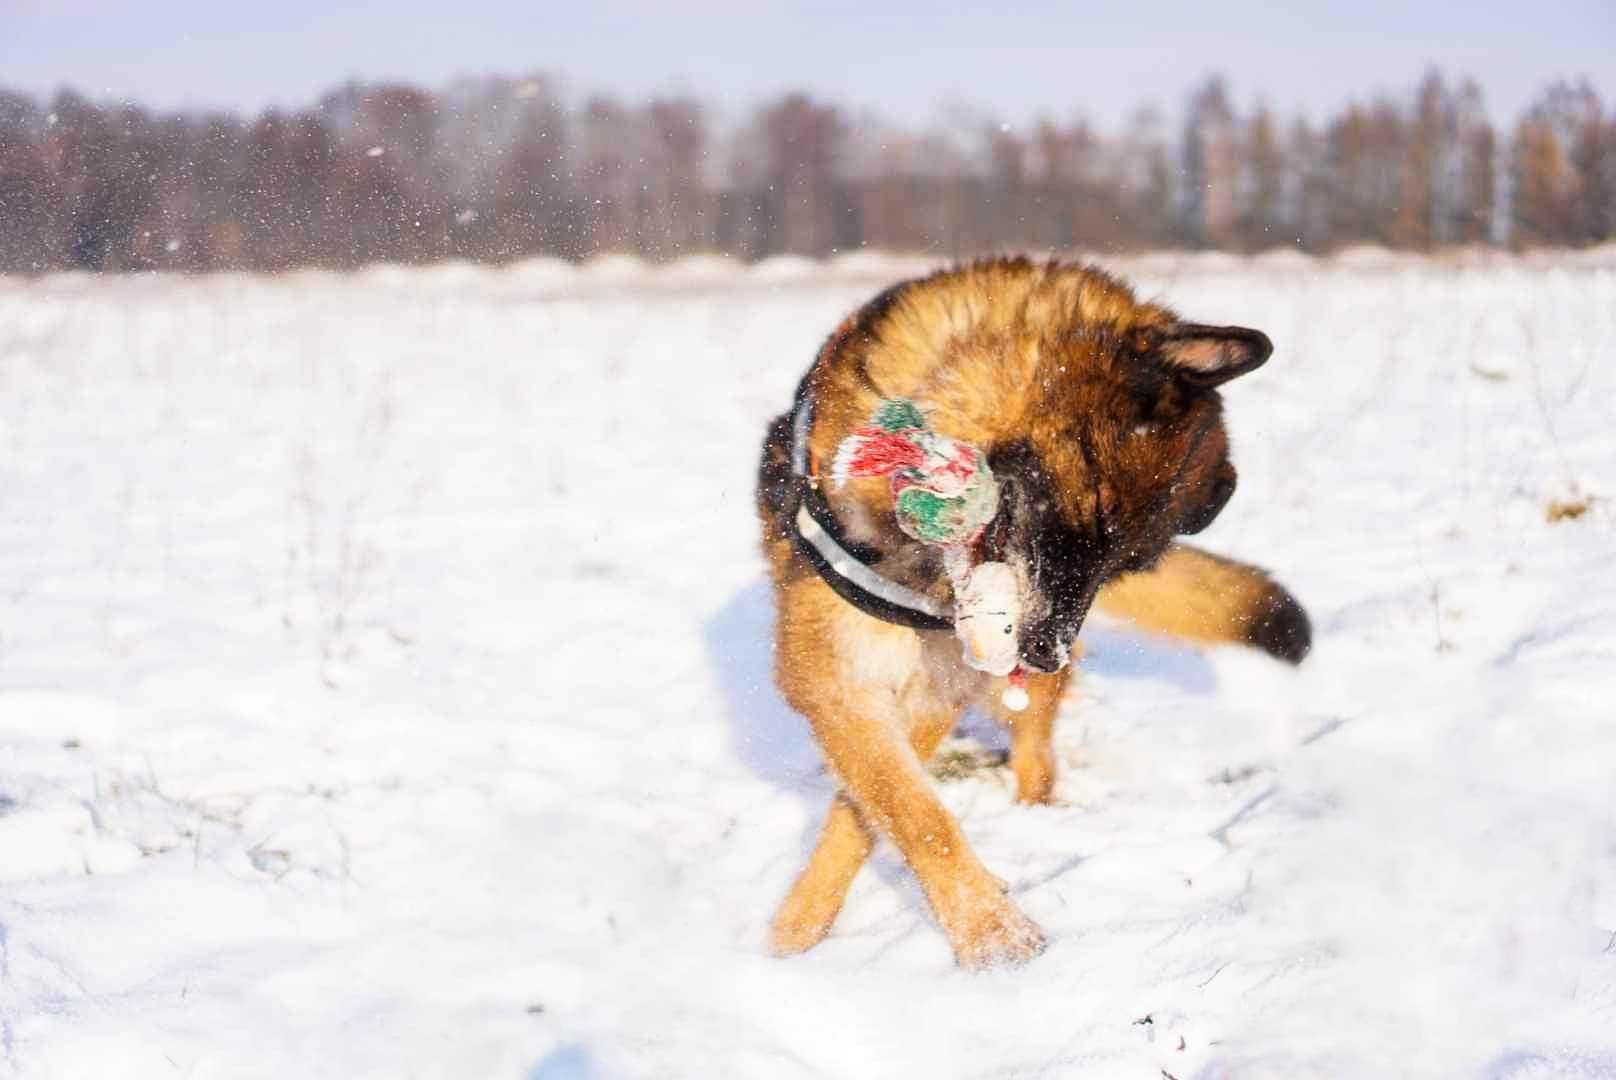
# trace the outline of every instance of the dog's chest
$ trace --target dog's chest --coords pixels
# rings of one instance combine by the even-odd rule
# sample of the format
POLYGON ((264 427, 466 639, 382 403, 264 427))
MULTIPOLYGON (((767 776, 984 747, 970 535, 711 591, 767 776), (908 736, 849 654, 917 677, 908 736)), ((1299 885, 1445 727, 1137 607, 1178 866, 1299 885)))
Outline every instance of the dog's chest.
POLYGON ((835 653, 843 680, 869 690, 899 690, 921 670, 922 650, 918 635, 909 629, 880 622, 860 613, 853 613, 856 617, 841 617, 835 624, 835 653))
POLYGON ((960 643, 952 634, 920 634, 907 628, 884 623, 848 608, 848 613, 833 624, 834 650, 841 680, 877 697, 891 695, 910 708, 956 710, 982 693, 988 678, 962 663, 960 643))

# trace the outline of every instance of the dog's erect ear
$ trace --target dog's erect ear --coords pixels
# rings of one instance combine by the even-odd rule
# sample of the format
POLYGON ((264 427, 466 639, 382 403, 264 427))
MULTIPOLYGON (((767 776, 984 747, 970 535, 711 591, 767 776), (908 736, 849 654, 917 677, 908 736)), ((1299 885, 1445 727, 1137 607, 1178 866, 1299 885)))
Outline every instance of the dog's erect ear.
POLYGON ((1262 366, 1272 352, 1271 340, 1260 331, 1241 327, 1221 327, 1181 323, 1173 326, 1165 334, 1157 351, 1159 358, 1175 375, 1196 386, 1212 388, 1262 366))

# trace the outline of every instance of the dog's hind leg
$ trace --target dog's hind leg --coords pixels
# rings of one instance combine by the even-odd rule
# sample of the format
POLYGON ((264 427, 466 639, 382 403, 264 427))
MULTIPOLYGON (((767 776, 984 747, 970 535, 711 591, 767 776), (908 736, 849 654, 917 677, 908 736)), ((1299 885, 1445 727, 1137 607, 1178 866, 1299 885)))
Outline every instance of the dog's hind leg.
MULTIPOLYGON (((847 891, 873 848, 875 837, 846 793, 839 791, 831 806, 810 859, 778 909, 771 924, 770 945, 775 955, 790 955, 806 951, 824 938, 842 907, 847 891)), ((922 763, 929 758, 957 720, 952 713, 941 712, 914 725, 910 732, 910 744, 922 763)))

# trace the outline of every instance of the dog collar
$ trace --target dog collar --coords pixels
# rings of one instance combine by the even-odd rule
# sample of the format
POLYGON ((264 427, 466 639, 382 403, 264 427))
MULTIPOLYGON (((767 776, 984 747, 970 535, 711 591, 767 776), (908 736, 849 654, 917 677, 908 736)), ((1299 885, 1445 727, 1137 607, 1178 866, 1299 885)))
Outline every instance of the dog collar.
POLYGON ((849 539, 826 501, 810 468, 807 440, 812 421, 813 403, 808 376, 800 384, 792 419, 791 466, 798 483, 798 504, 792 523, 797 548, 826 583, 846 602, 881 620, 917 629, 940 630, 954 628, 952 609, 877 572, 871 564, 880 554, 872 549, 849 539))

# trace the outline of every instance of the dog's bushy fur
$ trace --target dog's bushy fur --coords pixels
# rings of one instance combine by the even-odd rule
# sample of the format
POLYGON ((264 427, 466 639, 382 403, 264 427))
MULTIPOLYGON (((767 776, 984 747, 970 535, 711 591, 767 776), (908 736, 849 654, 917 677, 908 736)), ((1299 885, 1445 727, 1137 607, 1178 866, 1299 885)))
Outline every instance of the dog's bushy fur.
MULTIPOLYGON (((868 421, 884 398, 903 397, 919 402, 935 430, 983 449, 1000 484, 1000 510, 980 542, 980 557, 1009 562, 1023 583, 1025 609, 1019 646, 1032 703, 1019 714, 998 705, 1003 683, 965 667, 958 640, 949 632, 915 630, 876 619, 839 598, 798 551, 792 536, 798 489, 790 467, 791 416, 777 418, 764 441, 758 505, 776 599, 776 680, 789 703, 806 716, 842 786, 809 862, 774 918, 771 945, 781 954, 804 950, 823 938, 877 835, 890 837, 916 875, 960 963, 973 967, 1026 960, 1042 947, 1042 933, 1006 896, 1001 882, 984 867, 927 783, 922 766, 968 704, 982 703, 1011 729, 1011 763, 1022 802, 1047 802, 1054 782, 1051 730, 1078 630, 1092 605, 1132 619, 1141 626, 1198 640, 1250 643, 1294 663, 1310 644, 1306 615, 1290 594, 1260 571, 1173 541, 1210 523, 1235 489, 1217 386, 1264 363, 1272 346, 1257 330, 1185 323, 1163 306, 1139 302, 1125 285, 1093 268, 1007 259, 981 262, 893 287, 851 316, 828 338, 806 378, 814 415, 808 435, 810 471, 817 474, 849 432, 868 421)), ((848 538, 875 554, 878 571, 946 605, 950 588, 937 551, 899 532, 886 481, 873 477, 823 489, 848 538)))

